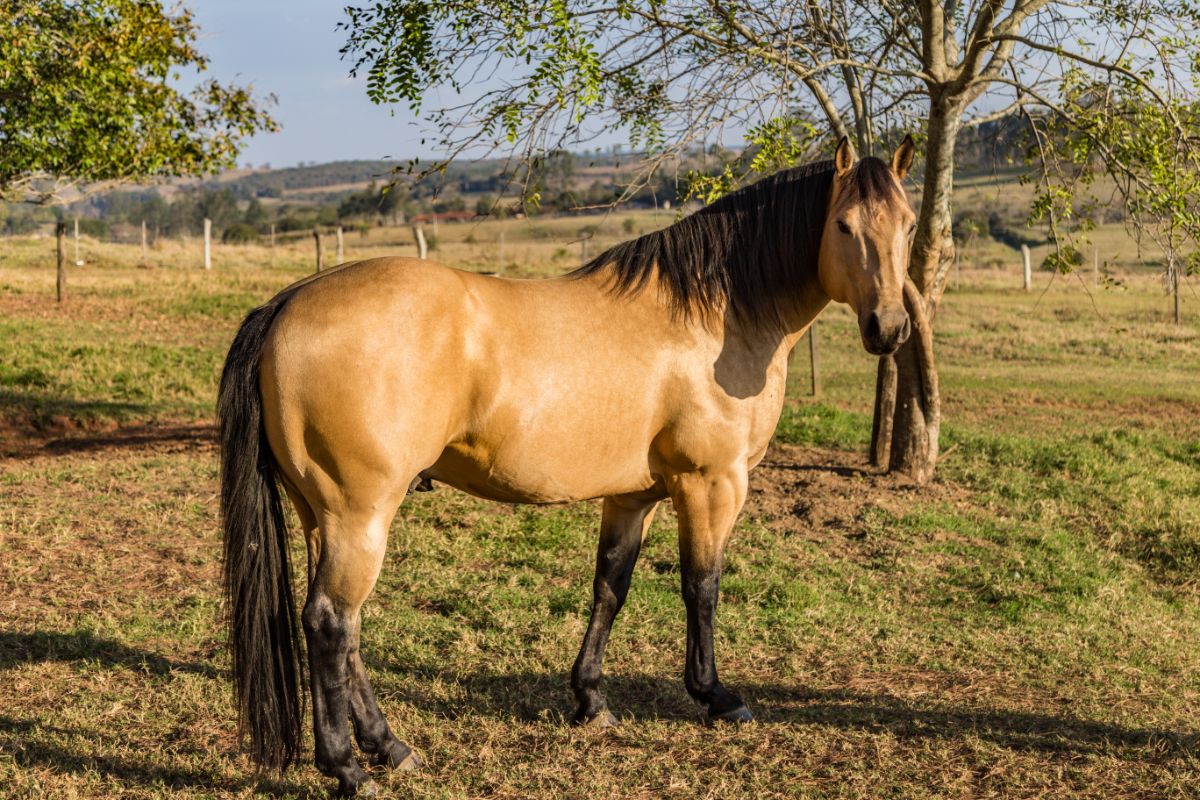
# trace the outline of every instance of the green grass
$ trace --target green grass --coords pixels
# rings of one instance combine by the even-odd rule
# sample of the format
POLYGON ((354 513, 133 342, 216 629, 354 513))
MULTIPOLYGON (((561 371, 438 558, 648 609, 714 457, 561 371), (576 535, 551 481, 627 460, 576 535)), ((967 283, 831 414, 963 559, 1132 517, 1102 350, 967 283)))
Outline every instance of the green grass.
MULTIPOLYGON (((944 400, 943 461, 934 485, 922 490, 862 471, 875 373, 848 312, 833 307, 819 323, 822 397, 809 399, 806 347, 797 351, 776 449, 762 469, 728 555, 716 643, 722 678, 750 701, 759 720, 740 730, 704 728, 681 683, 684 626, 672 511, 659 511, 608 652, 605 686, 621 725, 609 732, 579 731, 564 724, 573 709, 566 677, 587 623, 598 504, 548 509, 497 506, 443 489, 407 500, 392 530, 387 565, 365 613, 364 650, 380 701, 397 732, 418 748, 429 764, 423 773, 378 777, 396 797, 1195 797, 1200 780, 1200 347, 1196 327, 1166 324, 1166 303, 1149 278, 1133 273, 1122 290, 1097 290, 1059 279, 1042 295, 1011 290, 1018 273, 967 269, 938 312, 937 348, 944 400)), ((191 424, 209 422, 220 361, 242 312, 308 270, 299 248, 271 266, 262 252, 222 248, 215 271, 133 268, 134 249, 104 248, 99 266, 73 272, 69 303, 53 305, 53 273, 36 262, 44 242, 5 246, 0 276, 0 432, 0 554, 0 797, 108 798, 320 797, 327 785, 308 763, 282 777, 258 777, 237 750, 220 626, 215 449, 191 424)))

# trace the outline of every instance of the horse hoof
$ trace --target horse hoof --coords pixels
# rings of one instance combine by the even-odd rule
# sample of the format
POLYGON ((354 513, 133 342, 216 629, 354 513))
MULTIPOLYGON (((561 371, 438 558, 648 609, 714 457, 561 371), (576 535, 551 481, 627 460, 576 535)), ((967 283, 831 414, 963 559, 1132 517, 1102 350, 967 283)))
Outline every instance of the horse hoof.
POLYGON ((610 728, 619 725, 618 720, 607 708, 598 713, 590 716, 583 716, 577 715, 573 722, 575 726, 598 729, 610 728))
POLYGON ((423 761, 410 746, 398 741, 392 741, 385 751, 379 753, 375 758, 375 764, 392 770, 409 771, 418 769, 424 765, 423 761))
POLYGON ((419 770, 425 766, 423 759, 414 751, 410 750, 409 754, 402 760, 392 768, 403 772, 419 770))
POLYGON ((753 715, 744 704, 733 709, 716 714, 709 713, 707 717, 709 724, 738 724, 747 723, 753 720, 753 715))

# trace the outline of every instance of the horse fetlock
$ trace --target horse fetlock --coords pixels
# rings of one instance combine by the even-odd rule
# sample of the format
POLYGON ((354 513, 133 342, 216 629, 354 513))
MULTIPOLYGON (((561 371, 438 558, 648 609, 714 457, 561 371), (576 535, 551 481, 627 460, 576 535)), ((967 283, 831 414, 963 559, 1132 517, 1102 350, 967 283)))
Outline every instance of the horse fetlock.
MULTIPOLYGON (((324 776, 336 779, 338 783, 337 796, 342 797, 362 796, 363 787, 371 782, 370 777, 363 767, 351 756, 341 760, 336 760, 324 757, 318 754, 315 764, 318 771, 324 776)), ((364 796, 373 796, 369 794, 364 796)))

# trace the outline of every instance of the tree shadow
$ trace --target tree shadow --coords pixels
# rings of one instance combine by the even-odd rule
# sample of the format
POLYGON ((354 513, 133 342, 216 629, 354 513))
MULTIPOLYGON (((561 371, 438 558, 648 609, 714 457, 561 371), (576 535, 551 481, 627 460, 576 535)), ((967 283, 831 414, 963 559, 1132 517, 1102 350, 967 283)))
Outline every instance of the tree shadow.
POLYGON ((107 639, 96 637, 87 631, 61 632, 18 632, 0 631, 0 670, 24 664, 75 661, 95 661, 106 667, 122 667, 156 676, 166 676, 175 673, 189 673, 215 679, 221 677, 221 672, 205 663, 175 661, 159 654, 135 648, 107 639))
POLYGON ((35 421, 46 421, 59 417, 75 420, 104 418, 109 419, 147 413, 151 408, 144 404, 116 401, 82 400, 34 391, 17 391, 7 388, 0 388, 0 416, 11 419, 22 419, 35 421))
MULTIPOLYGON (((240 795, 251 791, 274 796, 324 798, 327 794, 281 778, 264 775, 228 776, 215 769, 210 770, 136 756, 127 758, 102 751, 112 738, 98 731, 61 726, 0 714, 0 752, 9 755, 17 765, 78 774, 99 774, 116 780, 126 787, 140 786, 160 792, 162 788, 199 790, 240 795)), ((121 667, 156 676, 190 673, 216 680, 223 678, 222 672, 204 663, 177 661, 84 632, 61 633, 0 631, 0 676, 7 668, 36 663, 78 661, 97 662, 106 667, 121 667)), ((210 751, 173 742, 170 749, 170 758, 208 755, 210 751)))
POLYGON ((837 475, 841 477, 878 477, 880 473, 869 468, 838 464, 810 463, 798 463, 794 461, 785 461, 778 458, 768 458, 763 461, 762 466, 785 472, 825 472, 837 475))
MULTIPOLYGON (((280 779, 254 776, 230 777, 216 771, 168 764, 156 764, 145 758, 127 758, 96 752, 109 739, 95 731, 46 725, 0 714, 0 752, 8 753, 15 763, 23 767, 46 768, 59 772, 89 775, 97 774, 117 780, 126 788, 138 786, 158 792, 164 789, 198 789, 206 793, 243 794, 250 790, 272 796, 296 797, 311 800, 328 797, 324 790, 316 790, 280 779), (87 744, 76 747, 57 744, 54 740, 78 740, 87 744)), ((174 744, 171 752, 185 756, 208 754, 198 748, 180 749, 174 744)))
POLYGON ((113 449, 136 449, 166 443, 199 444, 216 443, 216 427, 211 424, 169 426, 143 426, 124 428, 103 434, 63 437, 47 442, 42 449, 46 453, 64 454, 113 449))
MULTIPOLYGON (((5 429, 0 429, 0 456, 13 457, 28 457, 38 455, 64 455, 113 450, 133 450, 174 445, 191 448, 216 444, 216 426, 210 423, 171 425, 136 425, 99 432, 87 430, 87 424, 76 424, 71 417, 62 417, 67 421, 40 425, 31 423, 23 426, 10 425, 5 429)), ((0 419, 5 410, 0 402, 0 419)))
MULTIPOLYGON (((818 726, 888 735, 903 739, 950 739, 975 736, 1011 750, 1049 753, 1104 754, 1130 760, 1163 762, 1200 757, 1200 732, 1122 726, 1063 714, 1041 713, 980 706, 956 706, 929 700, 908 700, 888 694, 832 689, 805 690, 777 684, 740 684, 731 687, 740 692, 755 713, 758 725, 818 726)), ((402 690, 407 701, 425 712, 451 719, 466 714, 534 722, 550 720, 566 722, 574 707, 567 674, 533 673, 463 675, 421 670, 421 679, 402 690), (452 702, 431 697, 419 689, 432 679, 459 687, 459 697, 452 702)), ((603 686, 611 709, 618 717, 686 722, 702 722, 704 711, 687 697, 682 681, 646 675, 606 675, 603 686)), ((397 675, 415 675, 386 662, 380 667, 397 675)))

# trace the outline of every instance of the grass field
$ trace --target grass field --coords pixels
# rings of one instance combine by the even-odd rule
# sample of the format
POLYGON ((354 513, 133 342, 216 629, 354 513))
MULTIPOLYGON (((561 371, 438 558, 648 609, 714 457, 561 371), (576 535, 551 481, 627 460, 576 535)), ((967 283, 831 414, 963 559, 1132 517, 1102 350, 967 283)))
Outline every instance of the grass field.
MULTIPOLYGON (((395 523, 385 572, 365 615, 364 650, 383 707, 397 732, 426 757, 424 772, 377 777, 394 797, 594 798, 675 797, 1198 797, 1200 777, 1200 343, 1195 322, 1176 328, 1153 276, 1123 270, 1118 290, 1039 273, 1035 292, 1021 293, 1016 259, 1006 271, 964 267, 939 311, 937 344, 946 419, 939 479, 922 491, 864 468, 874 370, 846 309, 830 308, 818 326, 824 394, 809 399, 806 359, 798 357, 777 445, 754 476, 751 499, 729 554, 718 621, 718 658, 724 682, 741 691, 759 717, 743 729, 705 728, 681 685, 684 620, 670 508, 654 526, 609 649, 606 686, 621 725, 609 731, 575 730, 563 723, 573 709, 566 678, 587 621, 598 506, 542 509, 497 506, 443 489, 408 500, 395 523)), ((321 797, 327 783, 308 765, 280 777, 257 776, 237 751, 219 618, 216 459, 210 424, 216 376, 237 322, 249 307, 310 270, 310 241, 267 249, 218 247, 214 271, 196 270, 198 243, 161 245, 143 270, 138 248, 85 243, 86 267, 72 270, 68 303, 54 305, 51 249, 44 239, 0 243, 0 798, 321 797)), ((506 256, 495 251, 500 227, 442 226, 436 255, 451 263, 514 274, 560 271, 577 262, 579 226, 600 222, 596 246, 622 238, 628 216, 637 231, 671 220, 647 214, 504 224, 506 256)), ((348 258, 411 249, 404 231, 347 237, 348 258)), ((1185 316, 1200 311, 1188 289, 1185 316)))

